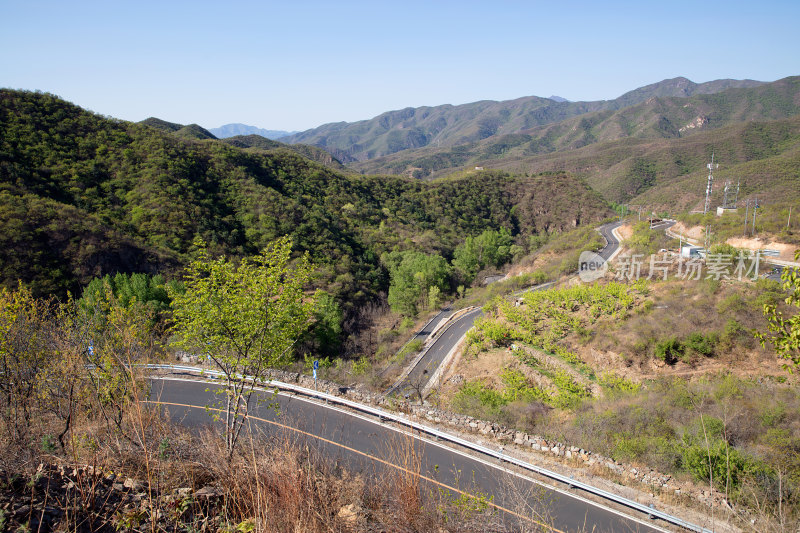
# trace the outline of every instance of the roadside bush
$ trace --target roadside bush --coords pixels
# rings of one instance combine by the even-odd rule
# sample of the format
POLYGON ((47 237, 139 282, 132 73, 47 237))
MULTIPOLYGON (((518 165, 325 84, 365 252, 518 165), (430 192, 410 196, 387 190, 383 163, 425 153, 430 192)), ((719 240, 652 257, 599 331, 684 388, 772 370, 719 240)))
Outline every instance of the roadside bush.
POLYGON ((742 479, 746 474, 753 473, 758 469, 758 464, 743 455, 722 439, 714 439, 707 446, 701 442, 695 442, 684 447, 682 454, 682 465, 685 470, 693 475, 696 480, 703 482, 711 481, 719 490, 735 492, 740 488, 742 479))
POLYGON ((356 360, 352 362, 352 373, 355 375, 361 375, 366 373, 370 369, 371 365, 370 361, 365 355, 356 360))
POLYGON ((730 349, 735 345, 744 341, 745 345, 751 344, 752 337, 747 332, 740 322, 732 318, 727 320, 720 338, 721 343, 730 349))

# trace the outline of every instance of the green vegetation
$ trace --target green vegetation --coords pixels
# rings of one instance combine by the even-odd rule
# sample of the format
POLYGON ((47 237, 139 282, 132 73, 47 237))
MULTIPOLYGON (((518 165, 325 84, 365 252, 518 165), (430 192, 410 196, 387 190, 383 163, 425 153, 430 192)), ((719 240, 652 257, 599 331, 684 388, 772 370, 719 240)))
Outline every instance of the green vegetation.
MULTIPOLYGON (((784 152, 796 159, 796 151, 790 148, 797 145, 796 115, 800 112, 795 99, 798 92, 798 77, 793 77, 753 88, 729 90, 717 95, 696 95, 689 98, 659 98, 653 101, 631 101, 619 107, 612 101, 586 107, 586 103, 558 104, 554 108, 582 107, 579 117, 556 113, 540 121, 527 114, 524 126, 513 121, 522 117, 517 114, 497 134, 481 140, 474 137, 454 140, 454 146, 416 148, 409 146, 402 152, 375 158, 376 152, 352 166, 363 172, 388 172, 426 177, 438 177, 457 168, 480 166, 534 172, 565 170, 585 178, 608 199, 620 203, 647 193, 648 189, 670 187, 676 194, 661 203, 668 209, 675 209, 674 198, 685 201, 685 193, 695 189, 686 187, 686 182, 674 188, 675 177, 692 175, 697 184, 695 198, 701 198, 704 188, 703 173, 713 145, 718 157, 727 164, 721 175, 727 175, 731 164, 771 159, 784 152), (524 134, 513 133, 515 127, 526 130, 524 134)), ((729 174, 734 178, 756 174, 733 171, 729 174)), ((645 205, 653 205, 653 198, 649 196, 645 205)), ((783 172, 795 173, 788 166, 783 172)))
POLYGON ((499 357, 496 349, 511 350, 512 362, 505 360, 501 379, 468 380, 453 393, 452 406, 460 411, 595 451, 635 466, 646 465, 681 479, 694 481, 721 494, 729 501, 785 520, 796 516, 800 445, 795 426, 800 415, 800 399, 794 386, 785 386, 786 376, 768 376, 756 372, 752 378, 702 373, 691 378, 666 377, 654 367, 669 373, 669 367, 652 364, 652 359, 699 369, 709 357, 715 358, 714 367, 727 363, 736 368, 743 361, 769 361, 771 354, 759 352, 749 331, 766 329, 757 312, 766 303, 777 306, 787 318, 786 294, 778 283, 762 279, 754 283, 700 283, 678 282, 650 284, 598 283, 524 294, 520 307, 498 298, 485 307, 486 316, 467 337, 472 357, 499 357), (597 368, 598 361, 610 361, 614 370, 597 368), (599 384, 603 394, 589 395, 590 386, 595 393, 599 384))
POLYGON ((383 263, 389 269, 391 281, 388 296, 388 302, 396 312, 409 316, 416 316, 418 310, 425 310, 438 307, 440 302, 439 295, 448 291, 448 284, 450 273, 450 268, 445 259, 437 254, 426 254, 418 252, 407 251, 386 253, 381 259, 383 263))
POLYGON ((663 378, 620 396, 587 404, 566 425, 561 417, 539 419, 537 429, 544 435, 567 442, 575 442, 621 461, 644 464, 675 475, 685 475, 708 486, 709 482, 730 501, 744 506, 766 505, 775 513, 780 502, 788 508, 797 503, 797 491, 800 443, 789 428, 798 420, 800 398, 795 390, 727 375, 717 375, 690 381, 682 378, 663 378))
POLYGON ((656 254, 662 249, 678 247, 678 243, 666 236, 663 230, 653 229, 650 228, 650 221, 644 221, 633 223, 633 232, 630 238, 625 240, 625 244, 631 248, 632 252, 638 254, 651 255, 656 254))
POLYGON ((479 381, 470 381, 463 384, 453 399, 453 405, 458 409, 484 419, 493 419, 503 416, 501 408, 515 402, 529 403, 534 402, 541 402, 550 403, 551 399, 547 392, 537 387, 531 386, 520 371, 513 369, 506 369, 501 372, 501 380, 504 386, 503 391, 498 391, 485 385, 479 381))
MULTIPOLYGON (((153 120, 139 125, 97 116, 48 94, 2 90, 0 94, 0 126, 4 134, 0 142, 0 244, 7 252, 0 257, 1 285, 14 288, 19 279, 30 286, 35 296, 77 294, 94 278, 121 273, 145 273, 175 280, 191 260, 196 236, 205 240, 211 253, 238 258, 253 255, 277 238, 287 235, 294 241, 296 255, 308 252, 316 267, 315 285, 326 290, 336 300, 342 312, 341 341, 370 324, 362 312, 364 304, 390 292, 389 269, 379 259, 385 253, 411 251, 439 255, 449 261, 455 249, 469 237, 477 237, 487 230, 510 235, 524 253, 529 237, 598 221, 608 213, 605 203, 584 185, 563 174, 529 177, 498 173, 482 173, 428 184, 392 177, 369 177, 346 175, 306 159, 288 149, 238 148, 214 139, 185 139, 173 135, 181 127, 153 120)), ((441 288, 443 298, 458 286, 449 282, 441 288)))
POLYGON ((793 223, 790 216, 790 207, 795 213, 799 208, 797 199, 790 193, 781 198, 776 198, 771 201, 760 199, 761 206, 757 211, 755 222, 756 232, 753 233, 753 216, 752 201, 748 208, 740 201, 737 212, 718 217, 714 214, 681 214, 677 219, 688 227, 697 226, 708 229, 710 233, 710 241, 719 245, 732 238, 748 237, 770 235, 781 242, 792 244, 800 244, 800 224, 796 219, 793 223), (747 224, 744 223, 747 215, 747 224))
POLYGON ((114 276, 107 275, 101 278, 95 278, 84 289, 81 299, 77 302, 80 307, 87 312, 100 309, 110 291, 118 304, 126 308, 136 303, 143 304, 156 318, 162 318, 169 308, 171 300, 169 296, 170 291, 174 294, 183 292, 183 283, 172 281, 166 282, 163 276, 159 275, 151 276, 142 273, 128 274, 119 273, 114 276))
POLYGON ((345 153, 362 171, 403 173, 419 170, 421 176, 427 176, 434 171, 523 152, 537 153, 568 147, 577 147, 625 134, 650 137, 677 136, 679 128, 693 120, 701 110, 712 108, 722 124, 742 116, 778 118, 791 115, 796 106, 792 100, 793 78, 766 85, 760 83, 725 81, 713 85, 703 84, 697 93, 684 92, 688 79, 679 84, 670 80, 631 92, 615 100, 588 102, 559 102, 533 96, 500 102, 482 101, 462 105, 413 108, 387 112, 366 121, 329 124, 285 138, 285 142, 301 142, 316 145, 337 153, 345 153), (705 91, 722 91, 735 87, 744 87, 736 94, 727 90, 729 101, 712 101, 705 91), (390 162, 395 155, 403 162, 390 169, 385 161, 376 169, 371 160, 384 156, 390 162), (646 102, 654 95, 658 96, 659 107, 646 102), (775 105, 767 108, 756 105, 768 101, 775 101, 775 105), (692 93, 692 98, 678 98, 692 93), (683 107, 689 100, 691 109, 683 107))
POLYGON ((257 151, 261 150, 276 154, 288 151, 294 152, 306 158, 319 163, 336 170, 345 170, 344 165, 328 152, 315 146, 300 144, 287 145, 280 142, 268 139, 259 135, 239 135, 220 140, 225 143, 240 148, 250 149, 257 151))
MULTIPOLYGON (((157 397, 150 399, 148 377, 138 373, 139 364, 154 362, 163 356, 163 333, 151 328, 146 306, 132 299, 126 306, 115 298, 109 283, 103 283, 104 295, 95 293, 95 306, 85 310, 74 301, 60 302, 35 298, 25 286, 11 291, 0 287, 0 457, 3 500, 13 506, 0 511, 0 526, 9 531, 143 530, 187 532, 202 531, 254 531, 258 524, 269 524, 269 530, 314 531, 352 529, 353 520, 336 515, 349 506, 359 511, 359 523, 371 530, 405 529, 426 532, 468 522, 477 532, 496 529, 496 514, 485 505, 492 500, 481 494, 471 503, 469 491, 459 500, 420 489, 420 462, 415 459, 404 463, 403 475, 382 476, 377 482, 337 467, 309 448, 298 446, 291 435, 247 433, 247 444, 228 452, 222 432, 199 430, 175 423, 157 397), (13 512, 23 500, 33 512, 13 512), (312 507, 322 513, 297 512, 312 507)), ((405 440, 387 444, 386 461, 418 453, 405 440)))
POLYGON ((502 227, 500 231, 486 230, 477 237, 468 236, 463 244, 459 245, 455 250, 453 260, 453 265, 458 271, 465 284, 471 283, 478 272, 488 267, 499 268, 511 260, 513 253, 513 240, 509 231, 502 227))
MULTIPOLYGON (((586 385, 576 380, 576 373, 581 380, 596 381, 595 371, 575 353, 558 343, 570 332, 581 332, 602 317, 618 320, 624 319, 635 304, 634 290, 621 283, 578 285, 576 287, 527 292, 521 297, 525 305, 517 306, 504 299, 496 299, 484 307, 485 317, 476 321, 474 328, 466 334, 466 351, 479 353, 492 348, 517 345, 514 352, 520 362, 548 379, 553 390, 538 393, 537 400, 552 407, 574 408, 591 395, 586 385), (567 371, 564 367, 544 361, 543 356, 554 358, 573 370, 567 371)), ((636 388, 620 378, 606 376, 602 384, 611 389, 630 390, 636 388)), ((464 385, 469 387, 464 395, 475 396, 476 385, 464 385)), ((488 393, 477 397, 481 403, 488 393)))
MULTIPOLYGON (((767 340, 774 346, 778 356, 788 360, 795 366, 800 365, 800 312, 795 311, 793 315, 787 317, 785 313, 779 309, 776 302, 764 303, 763 310, 768 322, 768 333, 756 333, 763 345, 767 340)), ((782 274, 783 287, 789 294, 784 300, 787 305, 800 309, 800 273, 795 269, 785 268, 782 274)), ((800 258, 800 252, 797 252, 795 259, 800 258)))
POLYGON ((312 268, 306 256, 290 268, 291 241, 284 237, 268 247, 255 259, 243 259, 237 265, 223 258, 213 259, 209 256, 204 243, 198 241, 199 255, 187 268, 184 293, 172 293, 174 345, 199 353, 224 375, 224 397, 220 404, 225 417, 226 448, 231 455, 242 430, 247 423, 247 406, 258 382, 266 377, 269 369, 291 360, 294 347, 307 327, 315 305, 314 298, 307 298, 303 291, 310 279, 312 268), (253 376, 253 381, 246 382, 239 378, 243 375, 253 376))
POLYGON ((654 356, 668 364, 675 364, 684 354, 684 347, 674 336, 660 341, 656 343, 654 351, 654 356))

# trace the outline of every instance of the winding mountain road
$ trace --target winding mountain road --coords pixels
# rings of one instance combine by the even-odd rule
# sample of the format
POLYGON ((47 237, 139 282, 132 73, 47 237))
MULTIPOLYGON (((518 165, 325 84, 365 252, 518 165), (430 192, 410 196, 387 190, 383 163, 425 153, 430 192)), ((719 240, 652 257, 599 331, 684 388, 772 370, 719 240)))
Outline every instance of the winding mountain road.
MULTIPOLYGON (((473 324, 478 317, 482 316, 482 311, 478 308, 467 313, 447 325, 434 342, 417 362, 408 375, 397 385, 391 388, 388 393, 412 397, 418 396, 449 353, 453 350, 473 324)), ((597 254, 607 261, 619 247, 619 241, 613 234, 613 230, 623 224, 619 221, 600 226, 598 230, 606 240, 606 244, 597 254)), ((436 327, 426 327, 414 337, 424 341, 425 337, 420 337, 425 330, 433 331, 436 327)), ((553 283, 547 283, 527 290, 541 290, 549 287, 553 283)), ((433 320, 441 321, 442 312, 433 320)))
MULTIPOLYGON (((265 391, 252 399, 248 408, 251 430, 279 440, 285 439, 297 445, 308 444, 333 464, 346 466, 350 470, 362 472, 369 478, 383 479, 392 474, 418 474, 423 484, 433 490, 442 489, 457 497, 459 493, 479 494, 492 497, 491 505, 498 513, 498 519, 514 530, 539 531, 634 531, 639 532, 666 531, 644 517, 632 517, 618 510, 591 501, 565 487, 550 486, 517 472, 494 460, 475 456, 453 447, 340 408, 285 393, 274 394, 265 391)), ((160 405, 172 419, 188 426, 201 427, 212 423, 204 405, 213 405, 218 398, 213 392, 219 385, 194 379, 175 377, 160 377, 151 380, 151 402, 160 405)))
MULTIPOLYGON (((381 476, 396 473, 419 475, 423 483, 455 495, 465 492, 491 497, 490 506, 497 510, 499 519, 514 530, 533 531, 618 531, 635 532, 666 531, 643 516, 636 516, 629 510, 621 511, 588 499, 568 487, 536 480, 488 457, 483 457, 356 413, 324 403, 283 392, 274 395, 265 391, 254 397, 248 408, 250 430, 314 446, 327 460, 370 475, 381 476), (409 465, 408 457, 416 458, 409 465)), ((173 420, 193 427, 211 424, 206 405, 213 405, 218 397, 213 391, 220 385, 199 380, 195 377, 154 377, 151 381, 151 401, 160 404, 173 420)), ((445 328, 412 370, 400 389, 401 393, 417 392, 421 381, 432 374, 482 313, 480 309, 475 309, 454 320, 445 328)), ((611 232, 620 223, 614 223, 598 228, 608 242, 599 254, 606 259, 611 256, 620 244, 611 232)), ((449 313, 444 311, 431 320, 416 336, 425 339, 449 313)))

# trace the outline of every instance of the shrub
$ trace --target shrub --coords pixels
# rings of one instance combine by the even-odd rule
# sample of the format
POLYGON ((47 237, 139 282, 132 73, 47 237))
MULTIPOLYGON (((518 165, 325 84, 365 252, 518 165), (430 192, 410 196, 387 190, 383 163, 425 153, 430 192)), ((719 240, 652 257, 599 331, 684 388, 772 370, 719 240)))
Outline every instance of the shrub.
POLYGON ((741 324, 736 320, 731 318, 725 324, 722 336, 722 340, 729 345, 733 345, 739 337, 745 333, 745 330, 741 324))
POLYGON ((714 345, 714 335, 705 336, 701 333, 695 332, 690 334, 684 342, 686 348, 694 352, 707 357, 713 355, 714 345))
POLYGON ((755 464, 721 439, 713 439, 707 447, 704 443, 692 443, 684 448, 682 454, 682 462, 683 468, 694 476, 698 481, 707 482, 711 479, 718 489, 723 490, 727 488, 735 491, 739 488, 744 475, 755 470, 755 464))
POLYGON ((739 293, 735 293, 728 296, 717 304, 716 308, 718 313, 722 315, 730 313, 737 313, 746 310, 747 304, 744 298, 739 293))
POLYGON ((369 360, 366 356, 362 356, 357 360, 353 362, 352 367, 352 373, 355 375, 360 375, 366 373, 369 369, 371 365, 369 360))
POLYGON ((398 355, 405 356, 409 354, 418 352, 422 350, 424 343, 419 339, 414 339, 407 344, 399 353, 398 355))
POLYGON ((605 372, 600 375, 598 381, 600 385, 610 391, 621 393, 633 393, 638 392, 641 388, 641 384, 636 383, 616 374, 612 372, 605 372))
POLYGON ((684 346, 674 337, 670 338, 664 339, 656 343, 654 354, 656 358, 661 360, 670 365, 675 364, 684 353, 684 346))

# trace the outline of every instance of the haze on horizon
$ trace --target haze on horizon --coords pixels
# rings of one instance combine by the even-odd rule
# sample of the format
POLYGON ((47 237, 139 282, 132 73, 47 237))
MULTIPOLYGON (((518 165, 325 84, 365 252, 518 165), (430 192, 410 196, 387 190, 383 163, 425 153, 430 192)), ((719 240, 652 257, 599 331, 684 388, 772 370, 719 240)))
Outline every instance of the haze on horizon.
POLYGON ((573 101, 611 99, 633 89, 668 78, 684 76, 697 83, 723 78, 774 80, 800 73, 800 52, 794 26, 800 18, 800 4, 789 0, 773 0, 762 3, 713 1, 702 4, 681 1, 657 6, 631 2, 496 2, 490 6, 477 2, 409 2, 401 6, 367 2, 299 2, 291 5, 275 2, 141 2, 130 5, 86 1, 77 6, 59 2, 16 2, 6 5, 0 25, 0 86, 50 92, 99 113, 135 122, 151 116, 178 123, 197 123, 208 128, 239 122, 273 130, 304 130, 329 122, 364 120, 396 108, 557 95, 573 101))

